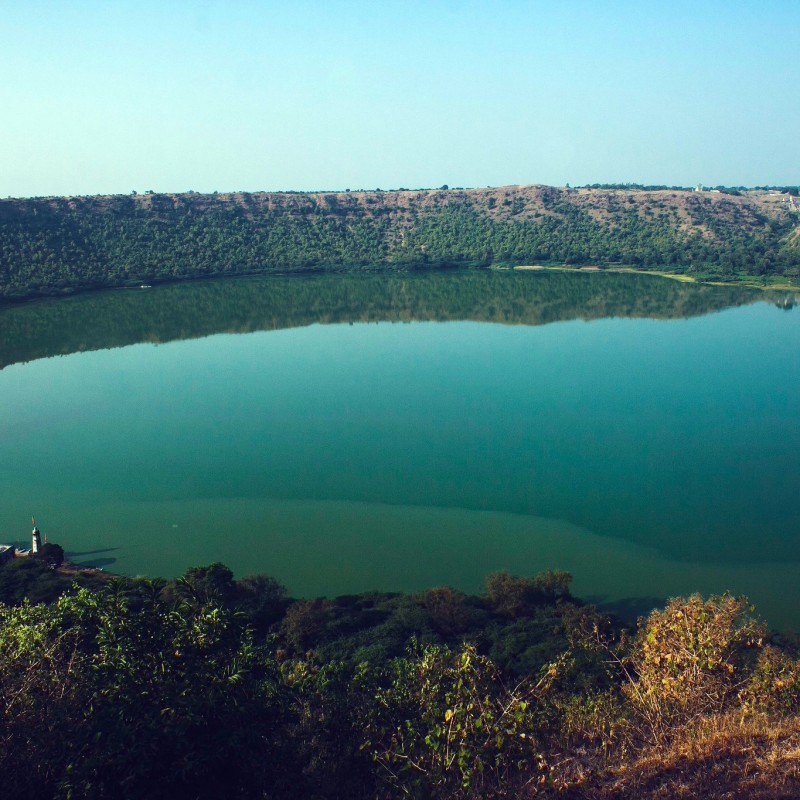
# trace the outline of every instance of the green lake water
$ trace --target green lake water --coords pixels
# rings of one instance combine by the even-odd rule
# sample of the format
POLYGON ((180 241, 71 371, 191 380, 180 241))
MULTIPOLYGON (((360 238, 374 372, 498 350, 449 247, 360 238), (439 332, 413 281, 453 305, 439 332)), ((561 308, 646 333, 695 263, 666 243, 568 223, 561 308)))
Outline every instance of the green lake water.
POLYGON ((502 568, 523 575, 555 567, 573 572, 575 594, 637 614, 677 593, 731 591, 748 595, 774 626, 800 628, 800 316, 788 297, 721 287, 698 287, 649 276, 497 273, 388 277, 373 276, 248 279, 123 291, 49 301, 0 310, 0 542, 28 543, 30 516, 77 561, 124 573, 172 576, 193 565, 222 560, 239 575, 262 571, 281 579, 296 596, 330 595, 373 589, 410 590, 445 584, 476 592, 489 572, 502 568))

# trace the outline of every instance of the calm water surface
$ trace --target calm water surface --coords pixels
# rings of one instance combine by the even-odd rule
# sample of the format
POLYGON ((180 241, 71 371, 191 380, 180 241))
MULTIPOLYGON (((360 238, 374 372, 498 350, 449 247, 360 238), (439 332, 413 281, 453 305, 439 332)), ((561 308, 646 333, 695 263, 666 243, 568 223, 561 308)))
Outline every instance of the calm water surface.
MULTIPOLYGON (((800 628, 800 314, 761 301, 679 319, 620 318, 568 319, 535 325, 464 321, 396 321, 342 324, 294 321, 301 326, 155 343, 142 343, 14 363, 0 370, 0 540, 25 542, 30 515, 79 562, 100 564, 124 573, 174 575, 191 565, 221 560, 240 574, 269 572, 299 595, 335 594, 376 588, 409 590, 445 583, 476 591, 489 571, 504 568, 523 575, 552 567, 574 572, 576 594, 638 610, 671 595, 697 590, 746 592, 775 626, 800 628)), ((36 304, 13 313, 45 318, 48 304, 36 304)), ((93 308, 78 297, 53 305, 93 308)), ((190 286, 149 289, 153 295, 190 286)))

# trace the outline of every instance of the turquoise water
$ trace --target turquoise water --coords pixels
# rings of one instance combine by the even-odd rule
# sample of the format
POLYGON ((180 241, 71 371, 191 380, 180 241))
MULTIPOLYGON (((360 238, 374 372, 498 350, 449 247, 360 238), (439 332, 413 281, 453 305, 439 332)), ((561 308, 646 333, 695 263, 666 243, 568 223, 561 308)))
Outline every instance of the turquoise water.
POLYGON ((603 602, 642 607, 679 592, 731 590, 748 594, 775 626, 800 627, 800 517, 800 316, 761 302, 686 319, 609 318, 531 326, 468 321, 321 324, 98 350, 11 364, 0 371, 0 540, 26 542, 30 515, 77 560, 132 574, 175 575, 189 566, 221 559, 239 574, 267 571, 298 595, 332 594, 373 589, 413 589, 445 583, 476 591, 487 573, 500 567, 524 574, 551 567, 573 571, 576 592, 603 602))

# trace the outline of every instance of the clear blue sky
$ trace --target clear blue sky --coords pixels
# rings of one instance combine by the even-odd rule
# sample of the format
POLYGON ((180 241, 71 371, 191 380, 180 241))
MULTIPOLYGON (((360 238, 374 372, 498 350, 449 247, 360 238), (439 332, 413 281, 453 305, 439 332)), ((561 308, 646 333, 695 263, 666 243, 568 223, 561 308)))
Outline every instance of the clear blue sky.
POLYGON ((141 192, 373 188, 615 182, 746 185, 800 183, 800 0, 652 0, 508 0, 342 0, 219 1, 215 0, 0 0, 0 197, 141 192))

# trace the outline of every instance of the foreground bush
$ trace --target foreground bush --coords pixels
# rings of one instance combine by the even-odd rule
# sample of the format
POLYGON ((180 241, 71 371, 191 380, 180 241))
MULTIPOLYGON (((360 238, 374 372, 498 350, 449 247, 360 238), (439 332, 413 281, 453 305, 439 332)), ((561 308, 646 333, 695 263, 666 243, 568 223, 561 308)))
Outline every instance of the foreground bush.
POLYGON ((664 610, 653 611, 640 628, 627 659, 628 679, 623 688, 625 696, 651 739, 662 740, 676 727, 702 715, 721 712, 737 699, 751 677, 768 633, 764 624, 755 618, 747 600, 726 594, 705 600, 698 595, 671 600, 664 610))
POLYGON ((250 635, 233 624, 227 612, 209 605, 193 611, 168 609, 152 598, 135 611, 117 585, 100 594, 82 590, 49 606, 0 607, 0 766, 4 798, 86 797, 200 797, 248 796, 273 778, 271 758, 272 732, 278 712, 275 700, 277 688, 270 662, 255 646, 250 635))
MULTIPOLYGON (((262 798, 272 800, 546 797, 643 798, 686 796, 722 797, 717 788, 755 786, 748 776, 747 747, 788 766, 800 748, 800 663, 769 637, 742 597, 678 598, 648 616, 633 636, 566 598, 567 580, 556 572, 539 581, 500 574, 493 597, 468 597, 446 587, 411 596, 373 594, 288 604, 283 588, 273 580, 248 578, 241 587, 221 564, 193 570, 177 582, 113 580, 97 592, 78 588, 49 605, 0 606, 0 775, 3 798, 262 798), (406 644, 412 624, 419 624, 424 637, 406 644)), ((758 797, 800 797, 800 769, 782 784, 775 764, 758 783, 758 797)))
MULTIPOLYGON (((375 705, 366 722, 366 744, 381 769, 381 774, 396 791, 422 797, 490 797, 513 796, 520 773, 526 776, 544 763, 538 740, 538 700, 535 684, 530 679, 506 688, 492 662, 476 653, 474 647, 466 646, 457 651, 442 647, 429 647, 420 653, 394 661, 385 677, 387 681, 375 691, 375 705)), ((361 680, 367 679, 362 669, 361 680)))

